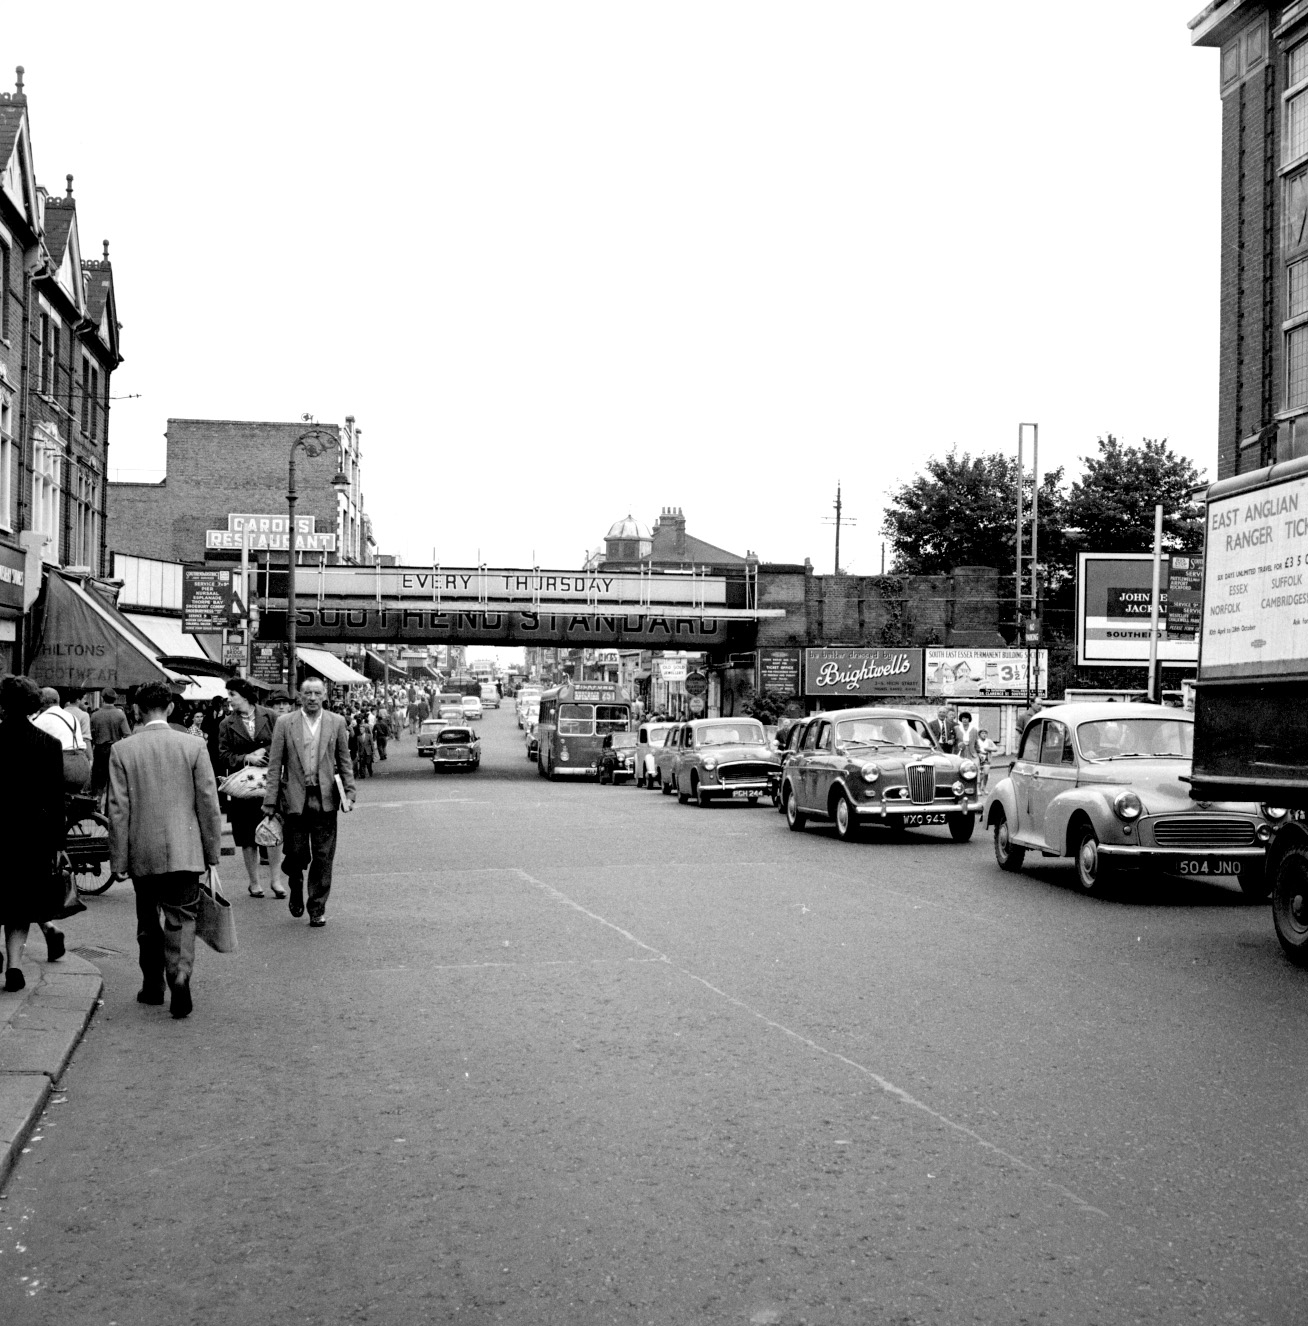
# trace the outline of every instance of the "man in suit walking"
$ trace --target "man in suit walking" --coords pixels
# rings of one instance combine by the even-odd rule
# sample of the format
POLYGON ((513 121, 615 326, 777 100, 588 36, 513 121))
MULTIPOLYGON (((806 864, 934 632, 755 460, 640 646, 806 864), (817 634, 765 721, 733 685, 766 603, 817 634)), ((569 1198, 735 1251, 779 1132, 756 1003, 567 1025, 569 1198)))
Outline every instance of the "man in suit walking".
POLYGON ((118 707, 116 691, 107 687, 102 693, 102 704, 90 717, 92 752, 92 771, 91 792, 96 795, 101 795, 107 787, 110 755, 112 745, 130 735, 131 729, 124 711, 118 707))
POLYGON ((263 806, 265 817, 281 812, 285 821, 283 869, 290 879, 290 915, 298 917, 305 913, 304 872, 308 866, 307 908, 311 927, 325 926, 325 909, 331 886, 339 811, 352 811, 355 789, 347 723, 342 717, 324 709, 325 687, 322 681, 310 677, 300 686, 301 710, 280 717, 274 730, 268 764, 267 790, 263 806))
POLYGON ((174 696, 163 682, 141 687, 136 700, 144 721, 135 733, 113 744, 109 760, 108 814, 110 821, 111 867, 115 878, 132 878, 136 894, 139 959, 144 979, 137 1001, 147 1004, 163 1004, 165 976, 171 993, 171 1016, 184 1019, 192 1009, 190 982, 194 959, 200 874, 221 860, 221 820, 215 778, 204 740, 168 726, 174 696))
POLYGON ((951 709, 947 706, 940 706, 937 712, 937 718, 928 723, 928 728, 931 734, 945 753, 950 753, 954 751, 957 738, 957 724, 953 717, 951 709))

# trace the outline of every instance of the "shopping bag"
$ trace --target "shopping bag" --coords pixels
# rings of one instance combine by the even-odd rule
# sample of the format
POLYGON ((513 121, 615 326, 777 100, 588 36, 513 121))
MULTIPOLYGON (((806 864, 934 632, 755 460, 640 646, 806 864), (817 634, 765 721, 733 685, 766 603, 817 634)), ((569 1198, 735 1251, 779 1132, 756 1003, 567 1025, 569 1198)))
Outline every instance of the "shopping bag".
POLYGON ((51 879, 51 892, 53 896, 54 910, 46 920, 63 920, 86 910, 86 905, 81 899, 77 891, 75 878, 68 857, 61 851, 56 857, 51 879))
POLYGON ((227 777, 219 786, 220 793, 234 799, 243 799, 264 798, 267 787, 267 768, 247 765, 227 777))
POLYGON ((197 936, 217 952, 231 953, 237 950, 237 939, 231 904, 222 893, 216 867, 210 867, 200 882, 196 929, 197 936))
POLYGON ((284 835, 281 820, 276 816, 266 816, 256 828, 254 836, 256 845, 263 847, 274 847, 279 846, 283 843, 284 835))

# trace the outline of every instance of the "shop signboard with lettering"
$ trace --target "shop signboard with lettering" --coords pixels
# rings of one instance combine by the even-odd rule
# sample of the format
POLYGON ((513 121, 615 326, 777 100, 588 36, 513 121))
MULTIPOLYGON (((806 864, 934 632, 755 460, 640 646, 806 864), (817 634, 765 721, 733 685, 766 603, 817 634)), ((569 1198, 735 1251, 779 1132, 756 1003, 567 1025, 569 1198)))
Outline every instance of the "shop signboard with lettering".
MULTIPOLYGON (((1148 665, 1150 650, 1153 561, 1151 553, 1081 553, 1078 559, 1076 635, 1078 665, 1148 665)), ((1158 658, 1166 665, 1192 665, 1198 660, 1198 639, 1169 639, 1166 627, 1168 604, 1168 564, 1165 558, 1161 567, 1158 639, 1158 658)))
POLYGON ((26 579, 25 573, 26 555, 24 551, 0 545, 0 616, 17 614, 21 615, 24 610, 24 594, 26 579), (7 615, 3 609, 11 610, 7 615))
POLYGON ((681 682, 685 680, 687 673, 687 662, 683 659, 661 659, 656 661, 657 674, 659 679, 664 682, 681 682))
POLYGON ((1010 649, 929 648, 925 652, 925 695, 933 697, 1010 698, 1033 696, 1045 697, 1048 690, 1048 649, 1010 649))
POLYGON ((1196 639, 1202 623, 1203 574, 1204 558, 1191 554, 1173 554, 1168 559, 1167 583, 1168 587, 1165 618, 1168 638, 1196 639))
POLYGON ((801 694, 801 652, 800 648, 764 647, 757 650, 757 690, 760 695, 787 698, 801 694))
POLYGON ((924 694, 924 665, 922 649, 852 648, 820 648, 804 650, 805 694, 811 697, 905 696, 918 698, 924 694))
POLYGON ((236 626, 241 618, 241 603, 239 595, 239 573, 228 569, 215 569, 187 566, 183 572, 183 624, 185 632, 206 634, 219 632, 236 626))

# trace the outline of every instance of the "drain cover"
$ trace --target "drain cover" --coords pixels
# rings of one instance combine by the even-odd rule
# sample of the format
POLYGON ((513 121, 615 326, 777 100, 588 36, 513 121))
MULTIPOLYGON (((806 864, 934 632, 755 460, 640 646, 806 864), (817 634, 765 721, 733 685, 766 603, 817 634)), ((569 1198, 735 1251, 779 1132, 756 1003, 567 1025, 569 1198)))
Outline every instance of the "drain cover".
POLYGON ((102 946, 89 944, 76 946, 71 951, 85 957, 98 957, 123 956, 121 951, 102 946))

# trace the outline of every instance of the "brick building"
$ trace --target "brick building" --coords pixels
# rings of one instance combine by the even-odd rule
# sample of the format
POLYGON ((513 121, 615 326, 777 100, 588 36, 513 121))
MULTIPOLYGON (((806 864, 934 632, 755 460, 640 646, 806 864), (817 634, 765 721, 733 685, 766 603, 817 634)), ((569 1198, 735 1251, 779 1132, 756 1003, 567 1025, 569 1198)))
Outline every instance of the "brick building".
POLYGON ((711 544, 688 533, 682 508, 664 507, 651 530, 629 515, 611 526, 605 537, 603 549, 591 554, 587 561, 587 569, 615 569, 622 566, 635 567, 640 565, 669 570, 710 567, 722 571, 739 570, 752 560, 752 554, 744 557, 711 544))
MULTIPOLYGON (((290 450, 295 439, 307 426, 302 422, 169 419, 166 435, 166 471, 164 480, 150 483, 114 482, 109 485, 110 545, 115 552, 178 562, 239 560, 239 539, 220 541, 228 546, 213 546, 208 531, 228 531, 229 515, 285 514, 290 450)), ((323 425, 339 444, 315 458, 297 451, 297 518, 312 518, 316 535, 334 535, 334 550, 326 554, 328 563, 372 564, 377 550, 362 495, 360 430, 352 416, 342 426, 323 425), (350 480, 350 492, 339 495, 331 484, 340 468, 350 480)), ((285 565, 285 551, 266 552, 255 545, 259 559, 285 565)))
POLYGON ((1222 124, 1218 479, 1308 453, 1308 0, 1277 4, 1262 0, 1215 0, 1190 22, 1192 45, 1217 48, 1222 124))
POLYGON ((106 241, 103 260, 83 259, 72 175, 67 175, 63 197, 48 193, 35 176, 29 108, 20 66, 14 93, 0 93, 0 669, 19 665, 18 630, 41 584, 43 563, 100 574, 104 571, 110 381, 121 359, 113 277, 106 241))

